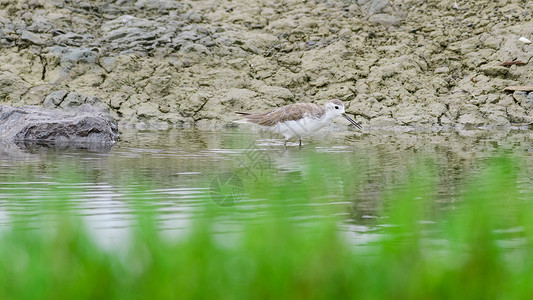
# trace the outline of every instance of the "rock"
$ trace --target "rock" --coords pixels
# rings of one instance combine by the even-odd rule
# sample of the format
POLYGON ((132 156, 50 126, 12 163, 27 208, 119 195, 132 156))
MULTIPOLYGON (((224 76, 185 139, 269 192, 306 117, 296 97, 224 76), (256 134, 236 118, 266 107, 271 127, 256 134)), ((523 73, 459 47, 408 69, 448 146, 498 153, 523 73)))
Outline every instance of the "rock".
POLYGON ((135 6, 142 9, 153 9, 160 10, 164 11, 172 9, 177 9, 184 5, 180 2, 179 1, 167 0, 139 0, 137 1, 132 1, 130 2, 135 2, 135 6))
POLYGON ((130 28, 119 28, 115 30, 111 31, 107 34, 106 39, 110 42, 114 42, 118 44, 133 45, 131 44, 137 41, 148 40, 153 40, 156 38, 156 34, 153 32, 146 32, 141 29, 136 27, 130 28))
POLYGON ((34 142, 41 145, 52 145, 56 144, 65 145, 70 145, 76 148, 88 148, 98 145, 111 145, 118 139, 118 130, 114 121, 106 114, 95 107, 86 104, 81 106, 74 112, 68 112, 61 110, 47 110, 37 106, 14 107, 5 105, 0 105, 0 140, 7 142, 34 142))
POLYGON ((483 119, 476 115, 474 114, 468 113, 460 116, 458 120, 458 123, 466 126, 479 126, 484 124, 485 123, 483 119))
POLYGON ((522 91, 515 91, 512 95, 512 96, 516 102, 517 103, 522 107, 526 109, 530 109, 533 108, 533 103, 531 103, 531 101, 527 99, 527 93, 522 91))
POLYGON ((396 11, 392 7, 388 0, 358 0, 357 2, 361 7, 361 9, 368 15, 368 19, 371 23, 383 25, 388 26, 395 26, 399 25, 402 20, 400 16, 395 15, 396 11))
POLYGON ((222 97, 221 102, 224 103, 234 103, 242 106, 243 104, 244 103, 249 101, 254 98, 257 94, 256 92, 246 89, 232 88, 228 90, 227 90, 224 96, 222 97))
POLYGON ((436 102, 428 105, 428 111, 429 115, 436 117, 439 117, 445 113, 446 111, 447 110, 445 105, 441 103, 436 103, 436 102))
POLYGON ((182 47, 180 51, 181 51, 184 53, 194 53, 201 56, 204 55, 209 55, 211 54, 209 50, 206 46, 200 44, 192 43, 187 43, 182 47))
POLYGON ((496 38, 490 35, 490 34, 485 33, 481 35, 480 40, 484 46, 493 49, 498 50, 500 47, 502 39, 500 38, 496 38))
POLYGON ((509 117, 509 121, 512 123, 517 124, 531 123, 533 118, 527 115, 526 110, 522 107, 517 104, 513 104, 508 107, 507 108, 507 113, 509 117))
POLYGON ((397 26, 401 24, 402 18, 393 15, 387 14, 376 14, 369 17, 369 21, 372 23, 381 25, 390 26, 397 26))
POLYGON ((510 126, 511 124, 507 117, 504 113, 490 113, 486 118, 487 121, 489 126, 494 127, 501 127, 506 128, 510 126))
POLYGON ((159 114, 159 107, 156 103, 150 102, 144 102, 144 103, 137 104, 135 108, 137 111, 137 115, 140 117, 145 117, 149 118, 158 116, 159 114))
MULTIPOLYGON (((500 48, 498 50, 494 58, 500 61, 506 61, 511 59, 525 61, 525 62, 529 61, 533 55, 533 46, 529 45, 524 46, 521 43, 517 42, 518 37, 517 36, 504 31, 503 32, 497 31, 503 37, 500 48)), ((533 26, 533 21, 526 25, 533 26)), ((522 30, 517 28, 516 30, 522 30)))
POLYGON ((474 36, 467 39, 462 40, 458 42, 452 44, 448 47, 453 51, 457 51, 461 53, 463 55, 467 55, 470 53, 476 52, 476 50, 481 44, 481 43, 478 36, 474 36))
POLYGON ((180 111, 182 115, 187 117, 192 116, 196 113, 204 106, 211 96, 210 94, 200 92, 195 94, 194 94, 189 98, 191 99, 183 99, 182 103, 180 105, 180 111))
POLYGON ((480 71, 484 73, 485 75, 494 77, 503 76, 507 75, 509 72, 509 68, 503 67, 504 66, 492 65, 485 65, 480 68, 480 71))
POLYGON ((194 23, 200 23, 203 19, 202 15, 198 12, 196 11, 192 11, 188 13, 185 16, 186 19, 194 23))
POLYGON ((68 32, 66 33, 57 35, 57 36, 52 37, 52 39, 55 44, 73 46, 79 47, 83 45, 88 44, 94 41, 94 35, 90 34, 80 34, 72 32, 68 32))
POLYGON ((255 53, 259 53, 265 51, 269 49, 277 42, 278 42, 278 38, 273 35, 269 34, 259 34, 255 33, 246 37, 245 42, 245 46, 249 49, 255 53))
POLYGON ((21 78, 9 72, 4 72, 0 71, 0 99, 3 99, 3 101, 8 101, 15 102, 20 100, 21 96, 27 92, 31 86, 25 81, 21 78))
POLYGON ((28 92, 21 96, 21 100, 28 105, 40 105, 43 103, 43 99, 53 90, 51 86, 47 85, 33 85, 28 91, 28 92))
POLYGON ((424 121, 426 115, 421 109, 418 105, 414 105, 402 104, 397 111, 395 111, 393 116, 402 124, 406 125, 415 126, 420 123, 424 121))
POLYGON ((105 78, 105 70, 98 64, 99 48, 73 47, 56 46, 48 48, 48 53, 42 56, 44 63, 44 72, 42 73, 43 79, 50 83, 57 84, 65 84, 69 86, 76 86, 77 88, 89 86, 94 88, 101 85, 105 78))
POLYGON ((529 105, 533 105, 533 92, 529 92, 526 98, 527 102, 529 105))
POLYGON ((89 104, 98 108, 104 111, 108 109, 106 105, 102 103, 98 97, 82 95, 75 92, 69 92, 65 90, 61 90, 50 93, 43 102, 43 106, 48 109, 61 108, 65 110, 72 109, 76 109, 80 106, 84 104, 89 104))
POLYGON ((391 6, 389 1, 387 0, 357 0, 357 4, 361 6, 362 10, 369 15, 373 15, 384 11, 389 11, 391 10, 391 6))
POLYGON ((47 96, 46 97, 43 103, 43 107, 50 109, 58 107, 63 101, 67 95, 69 93, 65 90, 59 90, 61 91, 56 91, 51 93, 47 96))
POLYGON ((128 99, 127 95, 126 95, 122 93, 118 93, 111 96, 110 105, 111 108, 116 109, 120 109, 121 105, 128 99))
POLYGON ((29 31, 34 32, 40 33, 44 33, 48 32, 53 29, 54 25, 46 18, 43 16, 37 16, 33 18, 32 23, 28 28, 29 31))
POLYGON ((379 128, 391 128, 397 126, 397 121, 394 119, 390 117, 384 116, 378 116, 380 117, 373 118, 370 122, 370 128, 374 128, 372 129, 379 128))
POLYGON ((18 145, 14 143, 8 142, 0 142, 0 157, 4 160, 10 159, 8 160, 24 161, 28 162, 33 160, 37 162, 39 158, 38 155, 31 151, 27 151, 28 147, 23 147, 26 145, 18 145))
POLYGON ((82 48, 74 47, 54 46, 49 48, 49 52, 55 54, 59 55, 61 62, 78 63, 78 62, 85 63, 95 63, 98 55, 98 48, 92 48, 92 49, 81 47, 82 48))
POLYGON ((294 97, 293 93, 289 90, 285 88, 276 86, 270 86, 266 85, 261 82, 257 81, 256 80, 252 86, 254 90, 260 93, 265 94, 263 95, 269 99, 275 99, 277 98, 285 100, 290 100, 294 98, 294 97))
POLYGON ((152 20, 144 18, 140 18, 129 15, 123 15, 105 23, 101 28, 103 35, 103 40, 113 49, 135 49, 144 51, 148 50, 152 50, 159 45, 163 45, 172 42, 173 33, 178 27, 182 27, 180 23, 166 24, 174 26, 173 30, 169 33, 167 26, 163 25, 160 20, 152 20))
POLYGON ((20 38, 22 41, 26 41, 36 45, 45 45, 46 43, 45 39, 40 35, 38 34, 33 33, 29 31, 23 31, 20 37, 20 38))
POLYGON ((449 68, 447 67, 441 67, 434 70, 436 71, 433 71, 437 74, 445 74, 449 73, 449 68))

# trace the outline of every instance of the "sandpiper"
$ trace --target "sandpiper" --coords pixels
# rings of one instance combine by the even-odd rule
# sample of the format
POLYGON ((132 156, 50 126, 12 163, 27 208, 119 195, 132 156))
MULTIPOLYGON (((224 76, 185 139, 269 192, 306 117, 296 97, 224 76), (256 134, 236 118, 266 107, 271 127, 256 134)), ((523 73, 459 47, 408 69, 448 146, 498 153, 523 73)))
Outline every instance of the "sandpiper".
POLYGON ((328 102, 322 107, 316 104, 310 103, 299 103, 291 104, 271 110, 267 112, 263 113, 254 114, 242 112, 235 112, 240 115, 243 115, 245 119, 239 122, 258 124, 264 128, 277 133, 281 134, 285 137, 285 141, 284 145, 286 146, 287 140, 294 137, 298 138, 300 147, 302 137, 306 137, 311 135, 322 128, 329 125, 335 117, 342 116, 362 131, 362 127, 352 119, 345 113, 345 108, 342 102, 338 98, 328 102))

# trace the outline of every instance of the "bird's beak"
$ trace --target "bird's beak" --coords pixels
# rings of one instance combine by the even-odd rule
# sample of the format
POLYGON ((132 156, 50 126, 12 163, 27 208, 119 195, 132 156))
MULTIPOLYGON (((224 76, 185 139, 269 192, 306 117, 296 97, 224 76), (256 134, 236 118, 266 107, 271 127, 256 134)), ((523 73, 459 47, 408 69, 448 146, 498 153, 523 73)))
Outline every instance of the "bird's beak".
POLYGON ((345 118, 351 123, 355 126, 360 130, 362 130, 362 128, 359 124, 349 117, 346 113, 342 113, 342 116, 345 118))

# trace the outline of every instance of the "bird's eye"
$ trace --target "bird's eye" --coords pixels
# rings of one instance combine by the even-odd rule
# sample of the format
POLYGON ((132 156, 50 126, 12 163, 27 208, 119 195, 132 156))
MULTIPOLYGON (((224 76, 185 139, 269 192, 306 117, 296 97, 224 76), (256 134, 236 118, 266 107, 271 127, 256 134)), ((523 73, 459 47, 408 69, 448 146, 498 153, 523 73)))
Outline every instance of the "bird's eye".
POLYGON ((339 109, 339 106, 335 106, 335 109, 339 109))

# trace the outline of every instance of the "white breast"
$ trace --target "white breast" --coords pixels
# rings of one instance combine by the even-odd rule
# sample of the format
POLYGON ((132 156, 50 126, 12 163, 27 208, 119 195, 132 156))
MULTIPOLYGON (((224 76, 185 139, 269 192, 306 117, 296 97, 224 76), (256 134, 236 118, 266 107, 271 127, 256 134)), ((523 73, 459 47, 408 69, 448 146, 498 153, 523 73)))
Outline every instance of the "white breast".
POLYGON ((318 119, 309 117, 305 117, 298 120, 282 122, 268 128, 273 132, 281 134, 287 139, 295 137, 299 138, 306 137, 311 135, 322 128, 328 125, 332 121, 324 118, 318 119))

